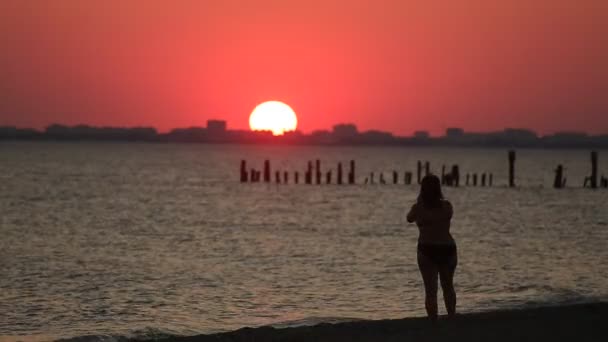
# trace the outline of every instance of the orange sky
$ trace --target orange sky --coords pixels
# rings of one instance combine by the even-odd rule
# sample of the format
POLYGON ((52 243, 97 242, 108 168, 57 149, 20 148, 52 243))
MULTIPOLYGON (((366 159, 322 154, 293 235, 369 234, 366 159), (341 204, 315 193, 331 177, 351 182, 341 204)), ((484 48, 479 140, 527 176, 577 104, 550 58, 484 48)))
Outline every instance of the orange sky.
POLYGON ((298 113, 301 130, 328 129, 337 122, 354 122, 362 129, 381 129, 405 136, 420 128, 439 135, 446 127, 457 126, 470 130, 492 130, 507 127, 528 127, 545 134, 559 130, 582 130, 594 133, 608 133, 608 9, 605 0, 418 1, 396 0, 178 0, 172 1, 98 0, 4 0, 0 4, 0 123, 41 128, 51 123, 133 126, 152 125, 163 131, 176 127, 203 125, 210 118, 227 119, 229 128, 247 128, 249 114, 258 102, 274 99, 289 103, 298 113))

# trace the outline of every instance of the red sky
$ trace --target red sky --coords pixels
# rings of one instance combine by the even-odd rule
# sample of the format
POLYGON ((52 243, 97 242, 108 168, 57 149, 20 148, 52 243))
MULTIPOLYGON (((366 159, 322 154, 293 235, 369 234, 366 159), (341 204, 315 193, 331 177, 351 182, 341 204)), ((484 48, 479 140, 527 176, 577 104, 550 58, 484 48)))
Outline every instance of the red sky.
POLYGON ((471 130, 494 130, 506 127, 527 127, 544 134, 564 129, 608 134, 608 9, 605 0, 461 0, 457 1, 357 0, 141 0, 30 0, 1 0, 0 5, 0 124, 42 128, 51 123, 129 126, 140 125, 154 126, 163 132, 173 127, 204 126, 207 118, 227 119, 229 128, 248 128, 248 116, 257 103, 274 99, 289 103, 298 114, 300 130, 330 129, 334 123, 354 122, 362 129, 381 129, 405 136, 421 128, 440 135, 446 127, 456 126, 471 130))

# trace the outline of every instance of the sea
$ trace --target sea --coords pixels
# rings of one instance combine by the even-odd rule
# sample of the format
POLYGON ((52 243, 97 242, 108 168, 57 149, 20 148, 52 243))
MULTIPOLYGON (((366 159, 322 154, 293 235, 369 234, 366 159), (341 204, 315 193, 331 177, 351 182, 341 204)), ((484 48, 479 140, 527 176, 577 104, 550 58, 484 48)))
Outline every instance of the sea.
MULTIPOLYGON (((514 188, 509 188, 507 149, 463 148, 357 147, 118 143, 4 142, 0 144, 0 341, 122 341, 129 338, 155 338, 206 334, 267 325, 283 327, 364 319, 390 319, 425 315, 423 288, 416 261, 417 228, 405 220, 406 212, 417 198, 419 185, 403 185, 403 172, 413 172, 415 184, 417 160, 430 162, 431 172, 440 174, 442 165, 459 164, 462 184, 466 174, 493 173, 493 186, 443 187, 444 196, 453 203, 452 233, 457 242, 459 262, 455 277, 459 313, 608 300, 608 189, 583 189, 583 179, 591 173, 590 150, 517 150, 514 188), (320 159, 323 176, 331 169, 335 184, 337 163, 343 162, 345 178, 350 160, 356 161, 356 185, 303 184, 307 161, 320 159), (271 161, 273 183, 240 184, 239 171, 241 160, 247 160, 247 167, 261 169, 265 160, 271 161), (563 164, 567 181, 565 189, 552 188, 556 165, 563 164), (289 184, 274 184, 274 170, 290 172, 289 184), (399 184, 392 184, 392 170, 398 171, 399 184), (364 184, 372 171, 375 175, 375 184, 364 184), (294 184, 293 172, 300 172, 300 184, 294 184), (389 185, 377 183, 381 172, 389 185)), ((608 175, 608 151, 599 151, 599 174, 608 175)))

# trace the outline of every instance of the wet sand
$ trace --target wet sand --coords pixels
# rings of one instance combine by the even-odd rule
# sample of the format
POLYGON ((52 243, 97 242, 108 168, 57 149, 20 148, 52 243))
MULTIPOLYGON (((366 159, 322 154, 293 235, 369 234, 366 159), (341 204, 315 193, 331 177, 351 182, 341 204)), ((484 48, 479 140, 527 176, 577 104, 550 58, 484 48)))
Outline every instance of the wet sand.
POLYGON ((245 328, 225 333, 165 339, 160 341, 171 342, 243 341, 253 342, 262 341, 266 342, 277 341, 387 341, 499 341, 608 341, 608 302, 514 310, 462 314, 451 320, 442 319, 433 324, 424 318, 408 318, 392 320, 361 321, 333 324, 322 324, 314 326, 277 329, 271 327, 245 328))

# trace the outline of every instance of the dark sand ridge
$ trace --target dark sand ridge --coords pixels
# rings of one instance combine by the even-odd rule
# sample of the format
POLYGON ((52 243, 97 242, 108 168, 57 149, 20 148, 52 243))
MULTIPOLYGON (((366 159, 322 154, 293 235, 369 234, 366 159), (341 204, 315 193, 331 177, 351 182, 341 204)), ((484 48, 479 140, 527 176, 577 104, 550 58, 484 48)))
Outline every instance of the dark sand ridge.
POLYGON ((208 335, 164 339, 159 341, 193 342, 222 341, 240 342, 305 341, 465 341, 482 341, 486 342, 501 341, 573 341, 577 342, 588 341, 608 341, 608 303, 581 304, 562 306, 463 314, 452 320, 441 320, 433 324, 425 318, 409 318, 392 320, 362 321, 333 324, 322 324, 314 326, 277 329, 271 327, 245 328, 231 332, 208 335))

